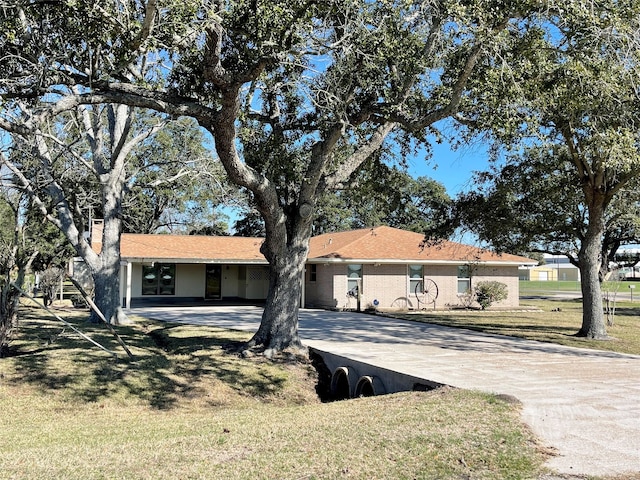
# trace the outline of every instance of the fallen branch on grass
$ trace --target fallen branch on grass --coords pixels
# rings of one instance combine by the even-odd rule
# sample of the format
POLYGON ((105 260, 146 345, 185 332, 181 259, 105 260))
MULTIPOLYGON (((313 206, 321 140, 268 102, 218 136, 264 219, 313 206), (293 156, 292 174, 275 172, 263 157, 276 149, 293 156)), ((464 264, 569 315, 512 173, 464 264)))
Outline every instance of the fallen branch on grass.
POLYGON ((67 277, 73 284, 78 290, 84 299, 90 307, 98 316, 107 327, 127 353, 130 359, 134 359, 133 355, 125 343, 113 328, 111 324, 107 320, 104 315, 90 297, 79 282, 70 275, 66 275, 67 277))
MULTIPOLYGON (((82 337, 99 348, 113 356, 116 360, 118 358, 116 353, 108 349, 88 336, 77 328, 72 324, 59 316, 49 308, 42 303, 37 300, 32 296, 27 293, 22 289, 12 282, 11 286, 20 292, 22 296, 23 296, 29 299, 37 305, 43 308, 50 314, 59 321, 70 328, 77 333, 82 337)), ((128 351, 127 352, 131 355, 128 351)))

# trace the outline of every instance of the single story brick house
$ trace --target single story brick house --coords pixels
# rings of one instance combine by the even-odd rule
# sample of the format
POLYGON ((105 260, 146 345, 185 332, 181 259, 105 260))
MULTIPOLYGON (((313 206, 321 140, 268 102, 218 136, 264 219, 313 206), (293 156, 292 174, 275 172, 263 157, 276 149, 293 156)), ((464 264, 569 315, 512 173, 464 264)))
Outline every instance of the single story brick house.
POLYGON ((447 308, 468 305, 469 293, 478 282, 493 280, 507 284, 508 298, 495 306, 514 307, 519 305, 519 267, 537 265, 535 260, 508 254, 499 255, 490 251, 445 240, 434 245, 425 245, 423 234, 382 226, 380 227, 320 235, 311 239, 305 275, 305 305, 311 307, 347 309, 354 308, 359 298, 361 308, 398 309, 447 308))
MULTIPOLYGON (((518 267, 536 265, 535 261, 524 257, 506 254, 499 255, 483 249, 447 241, 432 245, 424 245, 424 235, 389 227, 380 227, 319 235, 312 238, 304 276, 302 306, 312 308, 344 309, 375 308, 381 310, 404 309, 443 308, 465 305, 475 284, 484 280, 495 280, 506 284, 510 295, 499 305, 510 307, 519 305, 518 267)), ((199 236, 155 234, 122 234, 121 246, 122 275, 121 284, 123 304, 126 308, 142 304, 170 302, 195 302, 239 299, 258 302, 266 298, 268 287, 268 263, 260 251, 262 238, 199 236)), ((101 224, 98 219, 93 226, 94 249, 99 250, 101 224)))

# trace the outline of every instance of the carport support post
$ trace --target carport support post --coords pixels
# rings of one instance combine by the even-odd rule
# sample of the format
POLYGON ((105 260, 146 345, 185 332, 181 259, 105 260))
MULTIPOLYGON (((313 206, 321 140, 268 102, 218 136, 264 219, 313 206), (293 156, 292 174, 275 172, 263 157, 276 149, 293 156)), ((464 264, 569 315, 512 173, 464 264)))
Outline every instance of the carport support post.
POLYGON ((132 264, 129 260, 126 264, 126 270, 125 293, 125 309, 129 310, 131 305, 131 296, 132 268, 132 264))

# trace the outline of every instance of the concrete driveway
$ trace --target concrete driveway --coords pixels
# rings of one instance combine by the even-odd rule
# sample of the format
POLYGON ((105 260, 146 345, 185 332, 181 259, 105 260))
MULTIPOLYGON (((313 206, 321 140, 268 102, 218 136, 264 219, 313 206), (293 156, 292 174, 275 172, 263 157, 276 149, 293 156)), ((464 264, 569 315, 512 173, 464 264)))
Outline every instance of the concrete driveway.
MULTIPOLYGON (((640 356, 636 356, 573 348, 464 330, 347 312, 331 312, 316 310, 302 310, 300 314, 300 335, 306 345, 381 367, 440 383, 463 388, 513 395, 523 403, 523 419, 543 442, 557 451, 557 455, 549 460, 548 466, 561 474, 586 475, 604 475, 640 472, 640 356)), ((254 331, 258 327, 262 310, 257 307, 157 307, 133 309, 133 314, 166 321, 210 325, 228 328, 254 331)))

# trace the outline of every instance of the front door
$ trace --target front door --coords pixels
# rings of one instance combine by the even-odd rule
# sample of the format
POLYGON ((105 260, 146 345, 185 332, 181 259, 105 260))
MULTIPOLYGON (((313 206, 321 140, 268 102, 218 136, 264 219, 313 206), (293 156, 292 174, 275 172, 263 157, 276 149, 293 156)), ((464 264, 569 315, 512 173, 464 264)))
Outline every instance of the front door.
POLYGON ((206 265, 206 286, 205 299, 221 299, 221 274, 222 270, 221 265, 211 264, 206 265))

